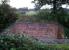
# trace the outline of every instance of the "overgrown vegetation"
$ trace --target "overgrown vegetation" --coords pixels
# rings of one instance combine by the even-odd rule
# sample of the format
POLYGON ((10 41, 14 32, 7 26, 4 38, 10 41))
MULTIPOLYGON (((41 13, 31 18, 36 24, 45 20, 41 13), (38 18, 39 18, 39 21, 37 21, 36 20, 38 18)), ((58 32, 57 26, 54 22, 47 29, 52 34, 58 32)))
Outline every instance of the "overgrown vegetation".
POLYGON ((0 5, 0 32, 1 32, 10 25, 15 22, 17 18, 17 14, 15 12, 13 8, 11 8, 7 2, 9 1, 7 0, 3 0, 0 5))
POLYGON ((55 17, 51 16, 50 12, 48 12, 47 8, 46 10, 42 10, 38 11, 39 12, 35 15, 33 15, 33 18, 35 18, 35 21, 38 22, 44 21, 44 22, 53 20, 54 18, 55 17))
MULTIPOLYGON (((5 34, 0 34, 0 50, 69 50, 69 45, 61 44, 63 45, 60 44, 56 45, 58 44, 54 45, 51 45, 43 44, 39 42, 38 42, 35 40, 31 38, 33 37, 29 38, 30 37, 23 35, 25 34, 21 35, 23 34, 19 34, 15 33, 17 34, 13 33, 3 33, 5 34)), ((61 9, 57 10, 58 12, 54 14, 55 13, 47 12, 46 10, 38 11, 40 12, 35 15, 28 17, 30 16, 24 17, 23 17, 22 21, 23 19, 26 20, 27 18, 27 21, 41 22, 54 21, 56 21, 63 25, 65 28, 65 37, 66 35, 69 39, 69 28, 68 30, 69 26, 69 23, 68 25, 69 21, 69 14, 67 14, 67 13, 62 10, 64 9, 61 9)), ((14 9, 10 7, 7 3, 7 0, 3 0, 2 3, 1 5, 0 3, 0 32, 4 30, 2 29, 4 29, 16 21, 17 17, 17 15, 14 10, 14 9)), ((41 3, 42 0, 41 1, 39 0, 37 1, 40 1, 41 3)), ((43 3, 42 7, 44 5, 43 3)), ((39 6, 38 8, 40 8, 39 6)), ((45 1, 47 0, 44 0, 45 1)), ((45 3, 46 5, 46 2, 45 3)), ((55 5, 54 6, 55 8, 55 5)))
POLYGON ((69 45, 67 44, 59 44, 49 45, 43 44, 40 42, 39 42, 28 36, 23 34, 15 34, 11 33, 7 33, 5 34, 1 34, 0 37, 0 50, 69 50, 69 45))

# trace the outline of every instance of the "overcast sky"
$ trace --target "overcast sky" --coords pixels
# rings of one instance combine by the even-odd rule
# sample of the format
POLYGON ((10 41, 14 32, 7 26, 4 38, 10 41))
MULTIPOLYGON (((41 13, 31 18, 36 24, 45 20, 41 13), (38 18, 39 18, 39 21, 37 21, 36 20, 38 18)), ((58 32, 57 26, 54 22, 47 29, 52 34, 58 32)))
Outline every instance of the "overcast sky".
MULTIPOLYGON (((34 3, 30 3, 34 0, 10 0, 10 5, 13 7, 19 8, 28 7, 29 9, 33 9, 34 7, 34 3)), ((47 5, 42 7, 45 8, 46 7, 47 8, 51 8, 51 6, 49 5, 47 5)), ((66 6, 67 5, 63 5, 64 9, 66 6)), ((69 9, 69 6, 68 7, 69 9)))
POLYGON ((23 7, 34 8, 34 4, 30 2, 34 0, 10 0, 10 4, 12 7, 21 8, 23 7))

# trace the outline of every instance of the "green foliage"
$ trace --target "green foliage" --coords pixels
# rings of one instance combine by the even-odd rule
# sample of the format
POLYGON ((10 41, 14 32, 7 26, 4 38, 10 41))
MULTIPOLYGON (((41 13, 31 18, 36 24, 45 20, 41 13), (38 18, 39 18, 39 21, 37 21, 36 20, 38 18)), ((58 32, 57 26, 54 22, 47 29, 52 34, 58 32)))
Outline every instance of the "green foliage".
POLYGON ((63 24, 68 23, 69 15, 67 12, 65 12, 63 8, 61 8, 57 10, 56 13, 57 14, 55 14, 51 12, 53 10, 46 10, 48 9, 42 10, 40 10, 37 14, 33 15, 33 19, 34 18, 39 21, 43 21, 41 20, 46 21, 55 21, 60 22, 58 23, 65 25, 63 24))
POLYGON ((15 16, 17 16, 13 10, 7 3, 5 0, 1 3, 3 4, 0 4, 0 32, 4 30, 2 29, 4 29, 16 21, 17 17, 15 16))
POLYGON ((4 34, 1 34, 0 37, 0 50, 69 50, 69 45, 65 44, 67 45, 63 44, 58 44, 50 45, 42 44, 38 42, 26 35, 20 34, 15 34, 11 33, 13 34, 10 33, 6 34, 8 33, 4 34))
POLYGON ((61 7, 62 6, 62 4, 69 4, 69 0, 35 0, 32 2, 35 3, 36 8, 39 8, 40 9, 43 6, 47 4, 52 5, 53 6, 53 9, 55 7, 55 9, 61 7), (52 4, 53 4, 53 5, 52 4))
POLYGON ((40 11, 35 15, 32 17, 34 18, 36 22, 43 22, 41 21, 45 22, 53 20, 54 18, 55 17, 51 16, 50 12, 47 11, 49 10, 42 10, 40 11))
POLYGON ((41 10, 35 15, 33 16, 37 19, 36 20, 40 21, 44 20, 42 21, 54 21, 61 22, 61 23, 65 21, 66 21, 66 18, 68 20, 69 19, 69 15, 62 9, 57 10, 55 15, 54 12, 53 14, 51 8, 50 10, 48 9, 44 9, 46 10, 41 10))
POLYGON ((64 28, 65 37, 69 39, 69 29, 65 27, 64 28))
POLYGON ((63 26, 69 28, 69 23, 68 25, 69 21, 69 15, 66 11, 65 12, 63 8, 58 9, 56 12, 57 13, 53 15, 55 19, 55 21, 56 21, 62 25, 63 26))

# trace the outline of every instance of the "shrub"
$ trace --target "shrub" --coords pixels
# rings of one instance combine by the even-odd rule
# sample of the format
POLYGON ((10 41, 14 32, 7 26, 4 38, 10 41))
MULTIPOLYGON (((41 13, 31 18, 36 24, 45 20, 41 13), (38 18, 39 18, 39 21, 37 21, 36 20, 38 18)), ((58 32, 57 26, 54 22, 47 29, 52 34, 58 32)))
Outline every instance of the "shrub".
POLYGON ((53 20, 54 19, 53 15, 52 17, 49 11, 48 13, 46 10, 41 10, 40 12, 39 10, 37 14, 32 17, 35 18, 35 21, 40 22, 44 21, 44 22, 53 20))
POLYGON ((48 44, 50 45, 43 43, 45 44, 42 44, 37 41, 36 41, 32 38, 26 35, 22 34, 13 34, 7 33, 9 34, 1 34, 0 37, 0 49, 3 50, 69 50, 69 45, 61 44, 54 44, 52 45, 48 44))
MULTIPOLYGON (((3 2, 4 3, 0 4, 0 32, 4 30, 2 29, 4 29, 16 21, 17 17, 17 16, 14 10, 12 10, 14 9, 10 7, 7 3, 3 2)), ((4 1, 5 1, 6 0, 4 0, 4 1)))

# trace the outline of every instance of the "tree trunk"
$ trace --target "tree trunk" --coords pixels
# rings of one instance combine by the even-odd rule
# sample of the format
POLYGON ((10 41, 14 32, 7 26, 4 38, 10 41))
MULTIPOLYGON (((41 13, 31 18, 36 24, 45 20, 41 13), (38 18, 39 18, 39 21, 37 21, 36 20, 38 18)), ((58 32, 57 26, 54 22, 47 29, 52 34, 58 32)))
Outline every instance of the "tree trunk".
POLYGON ((57 8, 56 0, 54 0, 53 3, 53 12, 55 15, 57 8))

